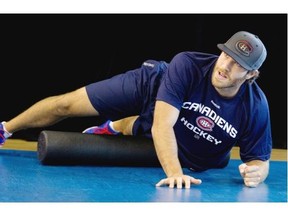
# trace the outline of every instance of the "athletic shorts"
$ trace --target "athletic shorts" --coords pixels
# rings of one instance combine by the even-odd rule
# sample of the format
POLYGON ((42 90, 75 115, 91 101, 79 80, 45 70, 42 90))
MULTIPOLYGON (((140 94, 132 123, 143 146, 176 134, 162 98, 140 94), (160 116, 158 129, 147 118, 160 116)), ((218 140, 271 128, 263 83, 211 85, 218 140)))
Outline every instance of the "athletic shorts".
POLYGON ((85 87, 89 98, 94 108, 99 112, 100 116, 113 121, 132 116, 139 115, 133 126, 133 135, 143 135, 151 138, 151 129, 153 120, 153 116, 155 104, 155 100, 161 80, 168 66, 166 62, 162 61, 148 60, 143 63, 141 67, 134 70, 131 70, 108 79, 90 84, 85 87))

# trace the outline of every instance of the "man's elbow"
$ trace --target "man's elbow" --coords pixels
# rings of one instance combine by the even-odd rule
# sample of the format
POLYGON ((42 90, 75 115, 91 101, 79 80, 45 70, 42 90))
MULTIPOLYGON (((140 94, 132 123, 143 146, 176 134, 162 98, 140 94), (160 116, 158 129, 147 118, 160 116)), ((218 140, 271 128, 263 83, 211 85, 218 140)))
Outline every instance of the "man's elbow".
POLYGON ((157 136, 155 135, 159 134, 160 129, 159 126, 160 125, 153 124, 151 130, 152 137, 157 136))

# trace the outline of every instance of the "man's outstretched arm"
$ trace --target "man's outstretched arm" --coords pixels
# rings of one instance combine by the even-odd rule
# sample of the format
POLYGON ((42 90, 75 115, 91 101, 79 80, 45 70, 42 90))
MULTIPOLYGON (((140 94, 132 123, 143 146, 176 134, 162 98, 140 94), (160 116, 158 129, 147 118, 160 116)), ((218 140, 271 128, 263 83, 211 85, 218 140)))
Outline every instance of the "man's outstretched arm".
POLYGON ((169 185, 170 188, 174 188, 175 184, 178 188, 182 188, 183 183, 186 188, 190 188, 191 183, 194 184, 201 184, 201 180, 192 177, 184 174, 178 157, 178 150, 177 143, 173 127, 176 122, 179 115, 179 110, 165 102, 161 101, 156 101, 153 124, 152 129, 152 134, 156 152, 161 165, 164 171, 168 178, 163 179, 156 184, 156 186, 169 185))

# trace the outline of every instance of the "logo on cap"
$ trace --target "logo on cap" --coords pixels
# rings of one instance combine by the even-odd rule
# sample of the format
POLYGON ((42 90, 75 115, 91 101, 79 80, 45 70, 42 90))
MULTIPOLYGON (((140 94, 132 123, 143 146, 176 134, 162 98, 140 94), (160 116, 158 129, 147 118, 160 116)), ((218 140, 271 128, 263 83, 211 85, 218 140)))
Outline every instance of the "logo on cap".
POLYGON ((246 56, 250 56, 251 53, 253 49, 251 45, 246 41, 240 40, 242 41, 238 41, 235 46, 236 46, 236 50, 240 52, 242 54, 246 56))

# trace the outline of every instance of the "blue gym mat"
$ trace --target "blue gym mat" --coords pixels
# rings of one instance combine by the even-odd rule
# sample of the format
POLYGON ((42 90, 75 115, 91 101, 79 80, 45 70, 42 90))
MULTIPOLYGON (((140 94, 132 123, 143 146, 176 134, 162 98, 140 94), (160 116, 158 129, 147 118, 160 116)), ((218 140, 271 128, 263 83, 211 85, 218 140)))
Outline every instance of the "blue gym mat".
POLYGON ((193 173, 187 169, 185 172, 196 178, 202 179, 202 185, 194 185, 189 189, 171 189, 167 187, 155 187, 156 182, 165 177, 162 168, 132 167, 122 167, 84 166, 47 166, 40 164, 37 158, 37 153, 32 151, 25 151, 7 150, 1 149, 0 154, 0 202, 287 202, 287 161, 271 161, 270 168, 270 173, 266 181, 256 188, 249 188, 244 185, 241 177, 238 171, 238 166, 241 160, 231 160, 228 166, 223 169, 214 169, 199 173, 193 173))

